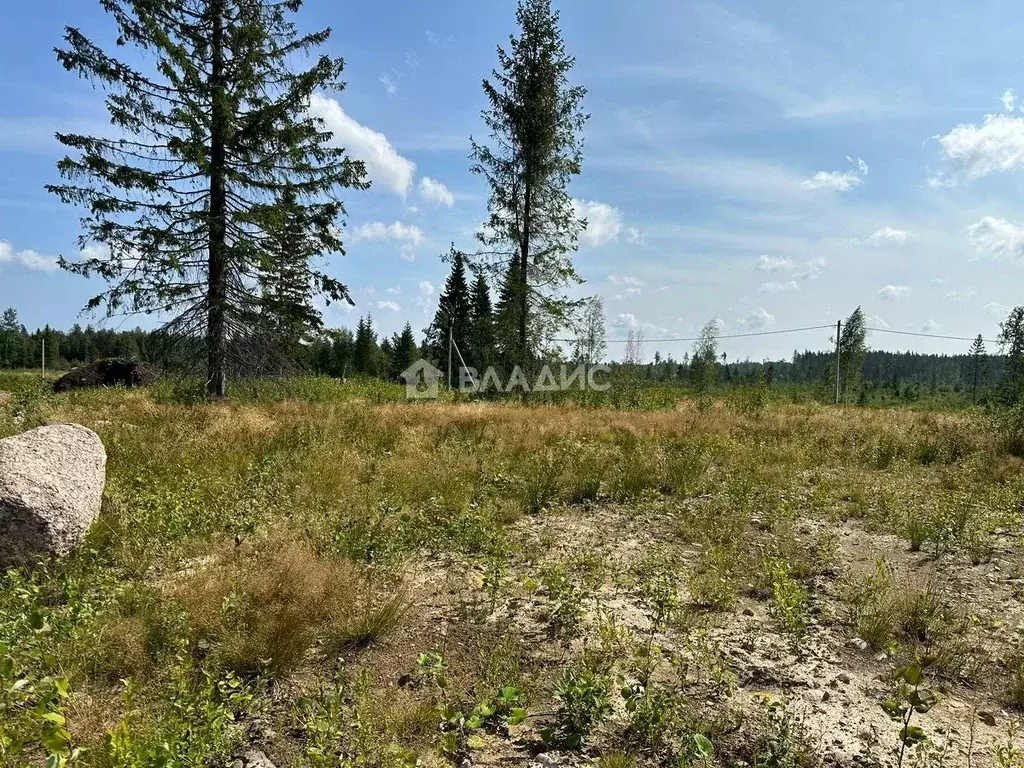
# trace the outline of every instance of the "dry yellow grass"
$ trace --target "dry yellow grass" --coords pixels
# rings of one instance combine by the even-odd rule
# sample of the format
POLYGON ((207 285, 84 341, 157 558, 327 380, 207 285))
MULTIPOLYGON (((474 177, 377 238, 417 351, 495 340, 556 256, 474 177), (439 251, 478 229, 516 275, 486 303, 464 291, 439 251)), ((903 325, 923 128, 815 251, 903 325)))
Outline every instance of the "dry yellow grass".
MULTIPOLYGON (((657 702, 686 701, 678 712, 637 710, 671 720, 664 728, 706 731, 737 759, 767 743, 759 730, 742 745, 712 722, 685 720, 707 706, 723 717, 740 716, 701 699, 738 688, 728 661, 704 632, 724 632, 722 642, 757 643, 728 635, 754 605, 756 619, 800 629, 815 643, 829 632, 872 634, 871 643, 910 646, 914 615, 890 596, 863 615, 910 623, 906 631, 870 630, 868 618, 837 624, 833 585, 843 569, 841 533, 880 538, 902 556, 919 536, 922 557, 942 558, 943 568, 963 569, 1005 552, 1017 530, 1016 505, 1024 488, 1017 460, 1000 453, 985 424, 974 415, 778 404, 750 413, 726 403, 680 402, 673 410, 641 411, 484 403, 374 403, 370 401, 174 404, 135 391, 86 394, 54 400, 45 418, 82 423, 99 431, 109 453, 107 504, 85 550, 53 575, 38 598, 0 593, 10 613, 42 611, 53 629, 44 642, 54 653, 67 653, 76 734, 95 748, 87 761, 103 765, 96 724, 118 724, 198 755, 175 735, 177 698, 230 715, 219 732, 204 736, 213 755, 229 749, 240 732, 229 724, 247 708, 268 707, 290 727, 274 746, 287 763, 319 765, 308 750, 324 728, 367 764, 404 765, 397 756, 414 749, 424 764, 445 764, 435 753, 448 731, 442 712, 492 706, 502 687, 521 688, 538 723, 526 722, 515 737, 491 725, 480 742, 506 762, 554 716, 553 686, 566 667, 600 659, 607 673, 628 677, 644 648, 661 647, 676 660, 691 656, 707 667, 659 692, 657 702), (680 604, 656 641, 646 636, 654 599, 680 604), (443 652, 449 681, 442 689, 416 661, 424 652, 443 652), (258 703, 220 700, 233 672, 258 703), (130 709, 117 691, 120 677, 132 677, 138 696, 130 709), (366 744, 339 724, 364 720, 366 744), (93 702, 97 714, 82 716, 84 702, 93 702)), ((629 751, 637 766, 655 765, 620 703, 598 751, 629 751)), ((965 658, 965 628, 952 624, 944 643, 965 658)), ((976 663, 948 666, 954 678, 976 663)), ((769 727, 759 714, 750 728, 769 727)), ((772 654, 792 652, 784 642, 772 654)))

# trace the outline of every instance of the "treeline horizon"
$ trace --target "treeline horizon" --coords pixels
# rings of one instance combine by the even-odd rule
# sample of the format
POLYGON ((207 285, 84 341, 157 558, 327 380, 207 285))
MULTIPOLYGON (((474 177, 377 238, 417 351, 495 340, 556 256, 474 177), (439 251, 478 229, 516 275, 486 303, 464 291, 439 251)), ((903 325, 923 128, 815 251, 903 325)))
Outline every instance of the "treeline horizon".
MULTIPOLYGON (((342 378, 361 375, 400 382, 400 373, 419 358, 427 359, 443 370, 447 366, 445 337, 434 321, 417 339, 410 325, 390 336, 379 336, 369 315, 360 318, 355 328, 326 329, 304 343, 292 366, 277 372, 282 374, 307 373, 342 378)), ((62 370, 109 358, 137 359, 166 369, 175 369, 175 361, 166 355, 163 331, 138 328, 114 330, 75 323, 68 331, 47 325, 30 332, 17 318, 16 310, 9 308, 0 317, 0 369, 41 368, 43 341, 46 342, 46 369, 62 370)), ((977 362, 973 353, 945 354, 905 351, 867 350, 863 363, 860 381, 871 390, 890 389, 898 398, 905 387, 929 390, 968 390, 974 387, 976 362, 979 390, 997 387, 1006 376, 1006 356, 986 353, 977 362)), ((835 356, 834 350, 795 350, 789 359, 755 361, 720 358, 715 364, 718 385, 768 384, 823 385, 835 356)), ((610 365, 613 371, 628 369, 643 380, 666 383, 689 381, 691 364, 689 352, 679 360, 655 350, 650 360, 591 360, 610 365)), ((465 349, 466 364, 482 370, 481 361, 501 367, 509 361, 502 359, 500 347, 484 361, 475 360, 478 353, 465 349)), ((579 362, 579 354, 548 354, 548 362, 579 362)))

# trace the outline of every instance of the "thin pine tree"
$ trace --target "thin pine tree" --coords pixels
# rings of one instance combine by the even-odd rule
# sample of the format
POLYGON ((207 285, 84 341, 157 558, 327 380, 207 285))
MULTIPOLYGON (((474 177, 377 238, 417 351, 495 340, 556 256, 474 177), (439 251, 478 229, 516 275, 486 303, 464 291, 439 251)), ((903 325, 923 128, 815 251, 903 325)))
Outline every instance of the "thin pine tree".
POLYGON ((540 313, 561 320, 573 305, 564 294, 566 287, 582 282, 570 258, 587 223, 578 216, 568 190, 569 181, 582 171, 582 129, 588 117, 580 108, 587 89, 569 83, 568 77, 576 61, 566 51, 559 26, 559 15, 552 10, 550 0, 520 0, 516 11, 519 34, 510 38, 508 51, 498 46, 498 67, 482 85, 489 104, 482 117, 490 133, 490 146, 472 140, 473 173, 483 176, 490 187, 489 218, 477 237, 484 248, 474 256, 477 263, 492 267, 499 275, 515 277, 508 297, 517 305, 515 347, 507 351, 528 375, 531 362, 530 315, 540 313), (511 263, 518 264, 515 273, 508 270, 511 263))

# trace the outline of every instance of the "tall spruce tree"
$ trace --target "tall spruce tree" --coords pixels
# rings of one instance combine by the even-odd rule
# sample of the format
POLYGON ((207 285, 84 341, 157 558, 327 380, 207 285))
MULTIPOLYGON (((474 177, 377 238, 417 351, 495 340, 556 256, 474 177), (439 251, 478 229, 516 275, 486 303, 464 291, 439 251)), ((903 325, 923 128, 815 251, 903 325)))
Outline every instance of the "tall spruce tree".
MULTIPOLYGON (((439 299, 438 306, 433 321, 425 331, 426 345, 434 359, 442 363, 447 363, 449 336, 449 332, 464 356, 469 348, 472 313, 472 300, 466 273, 466 256, 452 245, 449 253, 441 258, 451 263, 451 270, 439 299)), ((455 365, 459 364, 456 356, 455 365)))
POLYGON ((493 364, 495 355, 495 340, 494 315, 491 301, 489 285, 483 271, 478 271, 473 284, 471 306, 470 351, 471 358, 466 361, 482 372, 493 364))
POLYGON ((490 186, 489 217, 478 237, 484 249, 475 258, 514 279, 508 298, 517 305, 514 358, 528 373, 531 360, 530 313, 543 313, 560 320, 571 305, 562 292, 567 286, 582 282, 573 266, 571 256, 586 222, 579 218, 567 189, 569 181, 582 170, 582 129, 588 117, 580 108, 587 89, 569 84, 568 76, 576 61, 566 53, 557 13, 552 11, 550 0, 520 0, 516 15, 520 35, 510 37, 509 49, 497 48, 499 66, 482 85, 489 104, 482 116, 492 138, 490 147, 472 140, 472 172, 483 176, 490 186), (510 263, 518 264, 515 273, 507 269, 510 263))
POLYGON ((391 364, 389 373, 391 379, 398 381, 402 373, 412 365, 417 359, 417 346, 411 325, 407 322, 403 328, 401 334, 395 334, 392 339, 392 349, 391 364))
POLYGON ((360 318, 356 329, 353 354, 353 367, 355 372, 361 374, 369 376, 378 376, 381 372, 382 353, 377 341, 377 334, 373 327, 372 317, 368 315, 364 318, 360 318))
MULTIPOLYGON (((366 188, 363 165, 328 144, 332 135, 306 109, 312 94, 319 89, 339 90, 343 60, 321 55, 308 70, 293 72, 291 63, 315 52, 330 36, 330 29, 299 35, 291 19, 302 0, 100 0, 118 27, 117 46, 132 45, 154 62, 145 72, 103 51, 76 28, 66 28, 66 47, 55 50, 63 67, 106 87, 110 121, 124 138, 99 138, 75 134, 57 134, 58 141, 78 153, 60 160, 57 167, 67 183, 47 187, 64 202, 87 207, 80 242, 98 244, 76 263, 61 259, 61 267, 85 276, 95 273, 109 282, 106 291, 89 301, 89 308, 105 305, 107 313, 144 312, 169 316, 168 337, 194 340, 189 357, 204 357, 208 393, 223 396, 229 369, 245 367, 261 313, 260 276, 276 257, 274 226, 281 219, 278 196, 292 188, 307 240, 322 252, 343 252, 336 221, 345 211, 335 194, 340 187, 366 188)), ((327 300, 347 299, 345 287, 313 271, 327 300)))

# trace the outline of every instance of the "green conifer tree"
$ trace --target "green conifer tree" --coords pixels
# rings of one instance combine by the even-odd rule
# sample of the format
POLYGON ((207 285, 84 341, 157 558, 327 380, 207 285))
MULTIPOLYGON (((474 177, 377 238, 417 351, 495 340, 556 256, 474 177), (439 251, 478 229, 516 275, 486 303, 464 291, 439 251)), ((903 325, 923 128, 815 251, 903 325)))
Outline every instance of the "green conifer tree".
POLYGON ((392 340, 392 354, 390 372, 390 378, 399 382, 402 372, 409 368, 418 358, 418 349, 411 325, 407 322, 403 328, 401 334, 395 334, 392 340))
MULTIPOLYGON (((470 345, 470 332, 472 317, 472 300, 466 273, 466 256, 452 245, 449 253, 442 258, 451 263, 451 270, 439 299, 438 306, 433 321, 425 331, 427 347, 431 357, 443 366, 447 364, 448 354, 449 332, 465 357, 470 345)), ((458 366, 457 356, 453 365, 458 366)))
POLYGON ((377 342, 377 334, 373 327, 372 317, 368 315, 364 318, 360 318, 356 329, 353 354, 353 372, 369 376, 378 376, 381 372, 381 351, 377 342))
MULTIPOLYGON (((313 92, 341 88, 342 59, 321 55, 306 70, 293 71, 293 63, 310 56, 329 39, 330 29, 300 35, 291 19, 302 0, 101 0, 117 27, 117 45, 130 45, 150 61, 144 70, 107 53, 77 29, 66 28, 66 47, 56 50, 60 64, 108 90, 106 106, 118 139, 59 133, 57 139, 78 155, 62 159, 57 166, 66 183, 48 186, 63 202, 86 207, 81 242, 98 244, 77 263, 61 258, 61 267, 85 276, 97 274, 109 283, 105 291, 89 301, 90 308, 105 305, 107 313, 144 312, 169 317, 168 338, 196 340, 186 347, 190 363, 204 360, 209 394, 224 396, 228 370, 252 364, 250 340, 260 327, 260 274, 275 256, 273 229, 281 217, 273 200, 287 188, 294 190, 296 206, 302 206, 307 235, 320 253, 342 252, 336 221, 345 212, 335 193, 342 187, 365 188, 363 165, 329 144, 332 136, 307 110, 313 92)), ((347 298, 344 287, 325 278, 318 285, 330 301, 347 298)))
POLYGON ((999 342, 1005 357, 1005 372, 1002 387, 1002 399, 1009 404, 1020 402, 1024 399, 1024 306, 1016 306, 1010 313, 1007 318, 1000 326, 999 342))
POLYGON ((530 314, 537 313, 561 320, 573 305, 564 294, 565 287, 582 282, 574 269, 571 257, 586 222, 578 217, 567 187, 570 179, 580 173, 582 161, 582 129, 588 117, 580 108, 587 89, 569 84, 568 77, 576 60, 567 54, 559 27, 559 15, 552 10, 550 0, 520 0, 516 15, 520 34, 511 37, 508 50, 498 47, 498 67, 482 85, 489 104, 482 116, 492 138, 490 147, 472 140, 473 172, 484 177, 490 187, 489 218, 478 236, 483 248, 475 260, 496 268, 505 279, 514 278, 506 298, 516 304, 514 349, 507 346, 514 339, 504 339, 506 357, 512 356, 528 374, 531 361, 531 328, 538 332, 548 324, 530 324, 530 314))
POLYGON ((467 363, 482 372, 494 362, 495 354, 495 322, 488 283, 483 271, 478 271, 472 287, 471 322, 469 352, 467 363))

